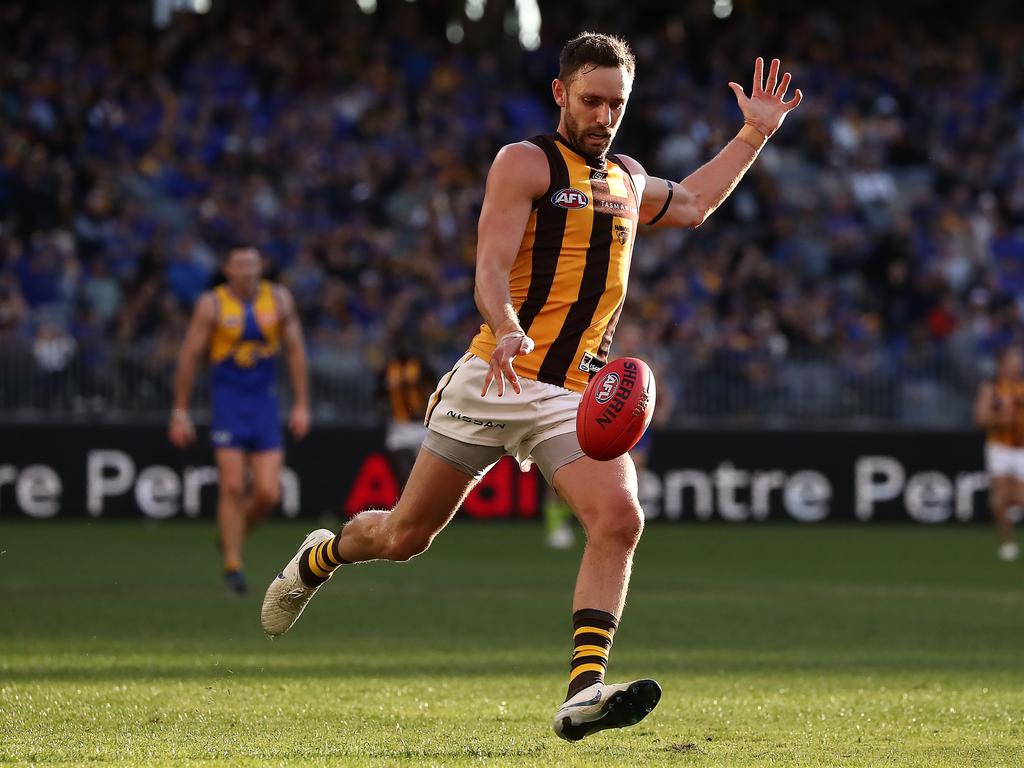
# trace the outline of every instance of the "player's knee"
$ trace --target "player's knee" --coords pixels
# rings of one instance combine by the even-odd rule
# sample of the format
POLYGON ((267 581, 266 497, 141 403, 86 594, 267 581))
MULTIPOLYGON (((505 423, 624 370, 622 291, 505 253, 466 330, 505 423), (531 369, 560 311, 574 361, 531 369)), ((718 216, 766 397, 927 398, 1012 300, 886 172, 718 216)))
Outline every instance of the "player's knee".
POLYGON ((219 483, 219 492, 221 496, 236 502, 240 502, 245 492, 244 482, 240 478, 222 478, 219 483))
POLYGON ((642 510, 637 503, 630 501, 625 501, 621 503, 606 507, 588 529, 588 537, 593 540, 597 539, 603 544, 631 550, 636 547, 642 533, 644 525, 644 519, 642 510))
POLYGON ((281 494, 279 485, 254 486, 253 493, 253 502, 256 507, 262 511, 268 511, 273 508, 279 503, 281 494))
POLYGON ((392 532, 387 541, 385 558, 394 561, 407 561, 426 550, 430 545, 432 537, 429 533, 413 528, 410 528, 392 532))

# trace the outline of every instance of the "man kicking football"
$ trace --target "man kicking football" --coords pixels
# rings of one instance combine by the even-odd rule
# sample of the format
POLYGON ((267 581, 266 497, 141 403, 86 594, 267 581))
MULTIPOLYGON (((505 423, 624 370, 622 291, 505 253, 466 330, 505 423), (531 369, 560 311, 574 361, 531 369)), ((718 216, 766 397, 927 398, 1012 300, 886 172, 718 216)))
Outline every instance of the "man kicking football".
POLYGON ((630 259, 638 225, 697 227, 723 202, 756 158, 760 149, 802 99, 799 89, 788 103, 783 100, 791 80, 774 59, 764 80, 762 59, 756 61, 751 95, 730 82, 745 120, 737 135, 709 162, 679 183, 649 176, 640 163, 626 156, 608 154, 631 92, 635 66, 633 54, 621 38, 585 32, 564 46, 552 92, 561 114, 556 132, 503 147, 490 169, 479 224, 475 298, 485 322, 466 353, 442 379, 429 401, 425 421, 428 432, 404 491, 394 509, 362 512, 335 534, 327 529, 312 532, 267 590, 262 609, 262 629, 273 638, 288 631, 317 590, 339 567, 375 559, 407 560, 426 550, 476 482, 507 452, 527 467, 533 461, 580 520, 587 538, 573 598, 573 649, 566 697, 552 723, 557 736, 575 741, 597 731, 636 724, 656 706, 662 692, 656 681, 644 679, 617 685, 603 683, 610 650, 623 609, 634 551, 643 527, 635 469, 628 454, 604 463, 583 455, 575 433, 576 412, 589 378, 604 365, 625 296, 630 259))

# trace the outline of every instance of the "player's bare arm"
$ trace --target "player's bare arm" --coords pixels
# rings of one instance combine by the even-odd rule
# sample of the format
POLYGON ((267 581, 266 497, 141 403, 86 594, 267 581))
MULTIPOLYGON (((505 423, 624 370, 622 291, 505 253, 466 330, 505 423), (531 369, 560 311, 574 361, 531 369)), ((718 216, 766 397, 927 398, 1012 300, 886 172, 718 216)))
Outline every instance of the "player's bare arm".
POLYGON ((197 302, 180 350, 174 383, 173 406, 168 431, 168 436, 171 443, 180 448, 185 447, 195 441, 195 430, 188 410, 197 368, 202 355, 208 347, 216 318, 215 303, 212 294, 204 293, 197 302))
POLYGON ((522 391, 512 363, 516 356, 530 354, 535 343, 524 333, 512 304, 509 287, 510 271, 526 229, 534 200, 544 193, 550 180, 547 162, 541 149, 524 142, 505 146, 498 154, 489 172, 479 224, 474 295, 477 307, 497 340, 481 395, 486 395, 492 381, 496 383, 498 397, 503 395, 506 378, 516 393, 522 391))
POLYGON ((284 354, 292 387, 293 403, 288 422, 289 430, 296 439, 301 439, 308 433, 310 422, 307 365, 307 361, 303 333, 293 297, 286 287, 278 287, 278 303, 282 316, 282 340, 284 354))
POLYGON ((980 387, 975 406, 975 419, 979 426, 986 427, 1001 426, 1011 423, 1013 415, 1012 409, 1005 407, 1005 404, 996 391, 995 386, 990 382, 985 382, 980 387))
POLYGON ((622 157, 630 172, 644 181, 640 218, 641 223, 657 226, 693 228, 703 223, 730 194, 753 163, 764 144, 781 126, 787 114, 801 103, 803 96, 799 88, 788 102, 784 100, 791 82, 791 74, 786 72, 779 78, 780 60, 772 59, 766 81, 763 77, 763 59, 758 58, 755 63, 752 89, 748 98, 739 84, 732 82, 728 85, 735 93, 739 107, 744 117, 744 124, 738 133, 713 159, 678 183, 648 175, 640 164, 631 158, 622 157))

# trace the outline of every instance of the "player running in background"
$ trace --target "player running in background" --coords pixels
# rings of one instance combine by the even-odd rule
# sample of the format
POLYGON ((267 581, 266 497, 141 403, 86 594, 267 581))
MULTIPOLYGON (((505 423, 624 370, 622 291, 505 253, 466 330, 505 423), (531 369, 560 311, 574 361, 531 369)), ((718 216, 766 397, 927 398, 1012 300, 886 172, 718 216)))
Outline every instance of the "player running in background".
POLYGON ((633 554, 643 527, 634 467, 628 455, 600 463, 582 454, 575 431, 576 412, 589 379, 605 363, 624 298, 632 249, 638 226, 697 227, 722 203, 757 157, 759 150, 801 100, 801 92, 784 102, 791 75, 779 76, 779 60, 772 61, 765 81, 761 58, 755 64, 753 90, 748 98, 738 84, 730 82, 745 120, 737 135, 713 159, 679 183, 650 176, 635 159, 607 154, 626 108, 633 82, 634 57, 622 39, 586 32, 564 46, 552 92, 560 113, 557 131, 502 148, 490 169, 479 223, 475 297, 485 323, 465 354, 441 380, 427 407, 428 434, 396 508, 361 512, 336 535, 326 530, 312 531, 267 590, 261 614, 265 633, 278 637, 290 628, 316 590, 342 565, 377 559, 406 560, 424 551, 452 516, 471 487, 507 452, 526 466, 533 461, 578 517, 587 537, 573 599, 573 647, 566 700, 555 714, 553 728, 560 737, 576 741, 595 731, 635 724, 655 707, 662 691, 653 679, 609 686, 603 682, 612 640, 622 614, 633 554))
POLYGON ((418 451, 426 435, 426 429, 423 423, 428 397, 432 393, 434 377, 427 362, 413 348, 406 334, 396 334, 392 336, 390 344, 391 354, 382 370, 379 391, 387 416, 386 447, 396 476, 402 487, 408 479, 418 451))
POLYGON ((269 514, 280 498, 280 476, 283 456, 277 394, 277 359, 283 346, 293 390, 293 404, 288 427, 297 440, 305 436, 310 425, 306 359, 301 328, 290 292, 282 286, 261 279, 261 258, 255 248, 230 249, 222 266, 227 282, 203 294, 198 300, 180 352, 174 384, 174 402, 168 432, 171 443, 182 449, 195 441, 195 429, 188 409, 199 359, 208 352, 211 367, 212 403, 211 437, 218 469, 219 492, 217 513, 225 583, 231 591, 241 595, 248 589, 243 569, 243 542, 246 534, 269 514), (247 490, 247 469, 252 481, 247 490))
POLYGON ((1006 561, 1016 560, 1020 553, 1014 532, 1010 508, 1024 506, 1024 377, 1021 372, 1024 360, 1018 347, 1005 347, 998 356, 995 380, 981 384, 975 406, 975 417, 978 424, 987 430, 985 450, 986 468, 990 478, 990 504, 1000 541, 998 552, 1000 558, 1006 561))

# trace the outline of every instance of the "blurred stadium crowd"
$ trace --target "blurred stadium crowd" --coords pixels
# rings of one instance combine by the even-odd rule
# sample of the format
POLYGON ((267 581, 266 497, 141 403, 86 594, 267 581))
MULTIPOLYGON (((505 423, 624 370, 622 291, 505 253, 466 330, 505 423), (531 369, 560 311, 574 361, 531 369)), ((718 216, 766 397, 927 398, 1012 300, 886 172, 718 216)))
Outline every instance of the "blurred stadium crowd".
POLYGON ((501 144, 553 130, 557 118, 548 92, 562 42, 587 25, 626 36, 638 53, 637 82, 615 150, 636 156, 655 174, 680 179, 722 147, 741 124, 728 81, 748 83, 755 55, 780 56, 806 97, 729 202, 698 231, 643 233, 636 246, 626 317, 642 354, 658 364, 682 419, 699 417, 864 418, 928 424, 965 419, 977 376, 995 349, 1020 338, 1024 250, 1024 24, 978 6, 944 25, 925 13, 903 20, 820 11, 792 15, 736 12, 723 21, 711 15, 711 1, 635 20, 621 4, 593 3, 580 15, 571 2, 544 9, 542 46, 524 53, 493 13, 467 27, 458 46, 445 39, 446 2, 388 3, 366 15, 352 2, 237 4, 204 16, 180 15, 164 30, 154 30, 148 9, 106 2, 81 6, 15 1, 0 8, 0 400, 2 408, 166 410, 172 367, 193 301, 217 274, 219 257, 231 243, 257 244, 274 274, 295 292, 309 344, 319 414, 347 418, 365 412, 374 377, 396 340, 427 355, 433 370, 447 370, 480 323, 472 298, 475 227, 488 165, 501 144))

